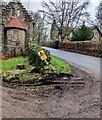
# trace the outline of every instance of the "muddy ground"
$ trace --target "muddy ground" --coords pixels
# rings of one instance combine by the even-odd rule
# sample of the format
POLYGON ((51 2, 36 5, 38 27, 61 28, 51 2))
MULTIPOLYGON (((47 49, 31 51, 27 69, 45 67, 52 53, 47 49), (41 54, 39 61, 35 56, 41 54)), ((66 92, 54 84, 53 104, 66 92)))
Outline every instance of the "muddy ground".
MULTIPOLYGON (((20 86, 11 88, 9 87, 2 87, 2 101, 3 99, 2 106, 2 114, 3 118, 99 118, 100 116, 100 81, 91 76, 87 73, 74 67, 73 68, 74 77, 81 78, 86 83, 83 85, 79 85, 75 84, 73 87, 73 85, 65 84, 52 84, 37 86, 20 86)), ((67 79, 65 78, 67 77, 63 77, 63 80, 67 79)), ((57 79, 61 79, 62 81, 62 77, 57 79)))

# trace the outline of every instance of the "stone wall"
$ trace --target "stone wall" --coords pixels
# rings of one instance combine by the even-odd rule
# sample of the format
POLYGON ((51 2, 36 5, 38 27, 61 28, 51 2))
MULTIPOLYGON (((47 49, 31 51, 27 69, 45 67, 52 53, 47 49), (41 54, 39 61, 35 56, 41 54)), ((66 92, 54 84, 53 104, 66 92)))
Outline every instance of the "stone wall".
POLYGON ((0 55, 2 51, 2 3, 0 1, 0 55))
POLYGON ((10 52, 14 50, 14 49, 17 50, 22 50, 20 49, 25 50, 25 30, 15 29, 8 29, 4 32, 6 32, 5 44, 4 42, 5 45, 5 48, 3 52, 7 52, 6 53, 9 51, 10 52))
POLYGON ((3 34, 2 30, 3 31, 2 16, 2 6, 3 8, 2 3, 0 0, 0 55, 2 52, 2 44, 3 34))
MULTIPOLYGON (((3 13, 2 19, 3 17, 3 23, 4 25, 8 23, 12 18, 13 17, 17 17, 24 26, 26 30, 26 33, 25 34, 21 32, 25 32, 20 30, 19 35, 20 38, 18 39, 22 39, 19 41, 23 44, 26 44, 22 46, 27 46, 29 41, 31 41, 33 37, 33 26, 32 19, 25 8, 23 7, 22 3, 16 2, 9 2, 11 3, 7 3, 9 4, 5 6, 2 10, 2 15, 3 13)), ((7 40, 10 38, 4 37, 6 38, 2 39, 4 44, 3 46, 5 46, 6 42, 8 45, 7 41, 8 41, 10 45, 10 40, 7 40)), ((12 32, 13 31, 11 31, 7 33, 12 35, 8 35, 9 37, 12 36, 13 33, 12 32)), ((13 44, 12 42, 11 46, 14 47, 12 46, 13 44)), ((4 30, 3 32, 5 32, 4 30)))

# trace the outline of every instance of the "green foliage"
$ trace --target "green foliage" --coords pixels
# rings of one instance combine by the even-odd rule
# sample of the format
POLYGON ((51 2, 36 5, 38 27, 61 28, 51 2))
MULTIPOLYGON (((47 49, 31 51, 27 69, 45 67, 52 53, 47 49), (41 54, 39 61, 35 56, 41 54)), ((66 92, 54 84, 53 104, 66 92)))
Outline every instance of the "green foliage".
MULTIPOLYGON (((2 64, 2 68, 1 68, 3 75, 2 73, 2 77, 6 79, 7 81, 8 75, 7 77, 8 71, 11 71, 13 73, 12 69, 13 70, 17 70, 16 69, 17 64, 22 64, 22 62, 25 66, 25 69, 20 72, 20 74, 17 74, 17 79, 19 79, 21 81, 26 80, 32 78, 36 79, 42 76, 43 77, 45 77, 41 75, 43 74, 35 73, 30 73, 29 70, 30 70, 32 66, 29 65, 28 57, 16 57, 18 58, 13 58, 6 60, 4 60, 0 61, 0 64, 2 64)), ((69 64, 64 61, 63 60, 53 56, 51 56, 51 62, 50 67, 51 65, 53 69, 54 68, 55 71, 58 71, 55 73, 59 73, 72 74, 72 70, 69 64)), ((51 71, 49 66, 45 66, 47 67, 47 70, 44 71, 45 74, 48 69, 50 74, 50 72, 53 72, 51 71)), ((49 54, 49 53, 50 52, 46 53, 49 54)))
POLYGON ((72 74, 72 70, 69 64, 64 61, 63 60, 58 58, 54 56, 51 56, 51 63, 55 68, 55 69, 59 71, 59 73, 70 74, 72 74))
POLYGON ((61 42, 57 40, 55 41, 51 41, 53 40, 49 41, 44 41, 40 44, 43 46, 50 47, 57 49, 59 48, 59 42, 61 42))
POLYGON ((0 61, 0 63, 2 66, 1 70, 3 71, 1 72, 4 72, 12 70, 16 70, 16 66, 19 64, 24 64, 26 70, 27 69, 29 68, 28 58, 26 57, 16 57, 18 58, 13 58, 6 60, 0 61))
POLYGON ((51 47, 57 49, 59 48, 59 41, 57 39, 55 42, 54 40, 51 44, 51 47))
POLYGON ((50 52, 47 50, 41 48, 37 43, 31 42, 29 45, 28 55, 29 57, 29 62, 30 64, 35 66, 36 68, 36 72, 41 72, 41 67, 42 69, 45 65, 45 62, 41 60, 38 54, 38 53, 40 50, 44 50, 44 51, 47 56, 47 61, 50 62, 50 52))
POLYGON ((89 29, 91 28, 86 27, 88 26, 82 25, 82 27, 77 30, 78 31, 73 32, 72 39, 74 41, 80 41, 91 40, 93 37, 93 32, 89 29))
POLYGON ((42 50, 44 51, 47 57, 47 61, 50 62, 51 60, 50 52, 47 50, 43 48, 42 50))
MULTIPOLYGON (((11 58, 7 60, 4 60, 0 61, 0 65, 2 66, 0 69, 2 72, 2 76, 4 80, 4 77, 8 77, 6 79, 9 77, 7 75, 9 70, 10 71, 16 70, 16 66, 19 64, 22 64, 23 63, 25 67, 24 72, 18 75, 17 76, 19 80, 24 80, 29 79, 33 77, 33 78, 37 75, 33 73, 29 73, 29 71, 32 66, 29 65, 28 57, 18 57, 14 58, 11 58)), ((11 74, 10 76, 12 76, 11 74)))

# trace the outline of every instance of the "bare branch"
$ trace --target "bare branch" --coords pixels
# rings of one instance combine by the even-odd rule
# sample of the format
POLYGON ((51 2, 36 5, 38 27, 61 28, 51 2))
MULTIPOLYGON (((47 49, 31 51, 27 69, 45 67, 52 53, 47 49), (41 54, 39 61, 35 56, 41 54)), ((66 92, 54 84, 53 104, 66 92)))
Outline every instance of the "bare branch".
POLYGON ((88 6, 89 2, 83 2, 82 4, 76 0, 60 0, 59 2, 55 2, 51 1, 48 3, 44 1, 43 0, 42 5, 44 9, 45 10, 39 11, 45 14, 45 16, 44 20, 49 24, 53 22, 54 19, 56 22, 56 27, 58 31, 59 37, 60 35, 62 42, 63 40, 69 32, 69 27, 70 29, 76 27, 78 24, 80 20, 84 15, 85 18, 88 14, 88 12, 86 10, 88 6))

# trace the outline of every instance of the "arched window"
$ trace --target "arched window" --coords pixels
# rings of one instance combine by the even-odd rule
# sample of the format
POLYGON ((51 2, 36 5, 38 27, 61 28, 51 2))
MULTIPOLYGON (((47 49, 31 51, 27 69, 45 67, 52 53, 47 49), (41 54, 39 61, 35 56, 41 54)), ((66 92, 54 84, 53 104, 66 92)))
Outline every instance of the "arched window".
POLYGON ((19 18, 20 14, 20 9, 17 9, 17 15, 19 18))

